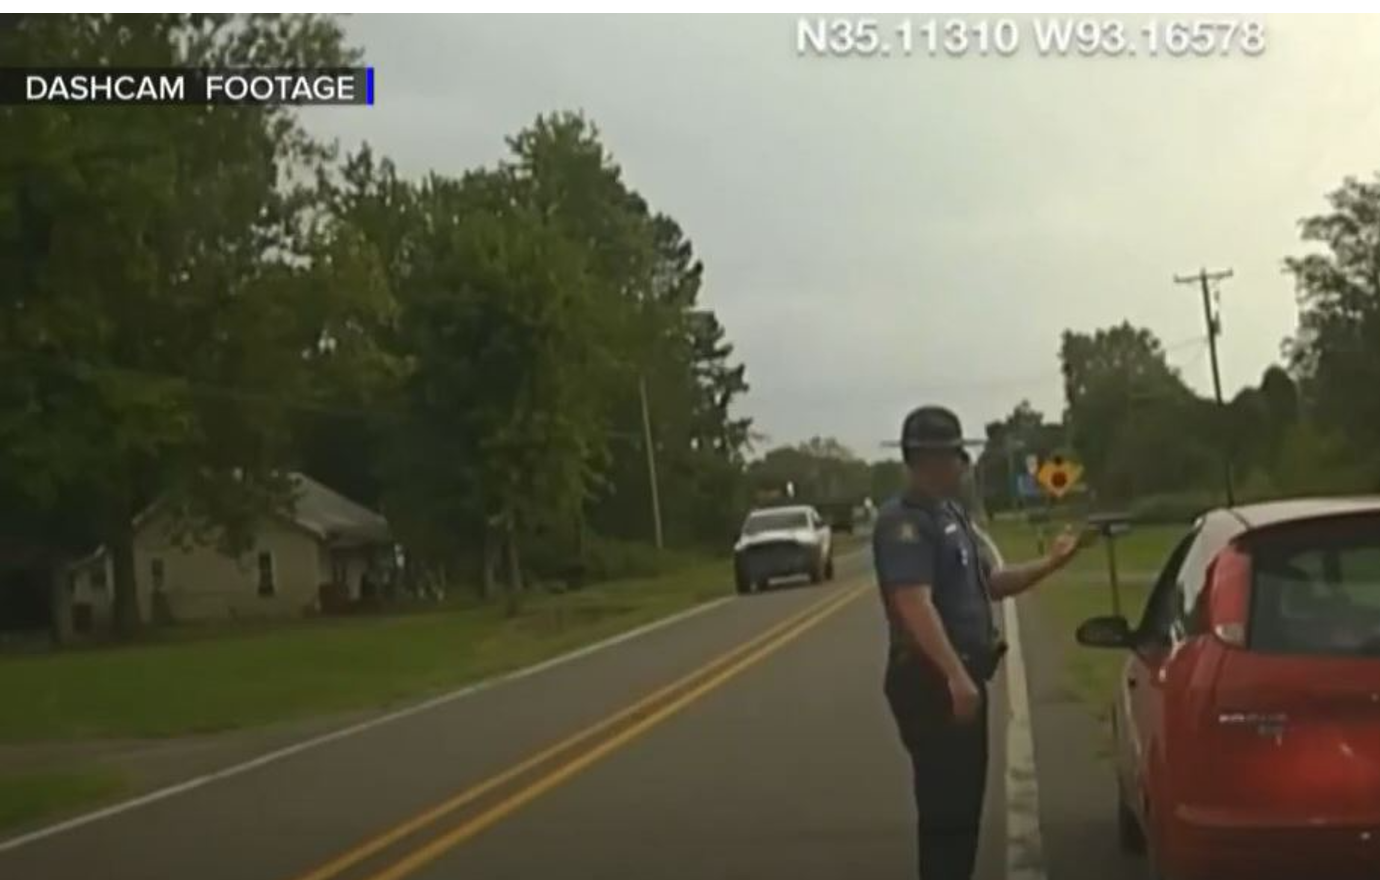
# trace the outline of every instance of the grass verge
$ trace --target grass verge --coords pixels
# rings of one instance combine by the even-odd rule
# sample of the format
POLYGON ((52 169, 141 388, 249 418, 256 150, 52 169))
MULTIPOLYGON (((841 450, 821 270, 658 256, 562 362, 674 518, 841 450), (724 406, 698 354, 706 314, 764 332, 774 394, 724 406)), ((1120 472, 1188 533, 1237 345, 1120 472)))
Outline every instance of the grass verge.
POLYGON ((126 789, 126 783, 122 775, 112 768, 92 767, 91 768, 35 771, 0 775, 0 831, 20 827, 112 799, 126 789))
POLYGON ((232 729, 321 714, 389 705, 525 666, 732 592, 728 562, 713 562, 658 577, 597 584, 575 592, 529 596, 519 616, 506 617, 501 608, 486 606, 401 615, 319 620, 250 632, 116 648, 0 659, 0 741, 11 742, 129 736, 165 736, 232 729))
MULTIPOLYGON (((1108 720, 1108 712, 1118 679, 1127 656, 1125 651, 1087 648, 1077 644, 1074 635, 1079 624, 1090 617, 1113 613, 1106 550, 1099 542, 1083 551, 1067 568, 1036 592, 1041 613, 1057 642, 1064 665, 1065 684, 1104 725, 1108 720)), ((1153 579, 1184 530, 1176 526, 1146 526, 1117 539, 1116 548, 1122 614, 1134 625, 1139 621, 1153 579)), ((1034 556, 1037 551, 1035 532, 1024 523, 1000 522, 993 526, 993 534, 1007 558, 1016 561, 1034 556)))

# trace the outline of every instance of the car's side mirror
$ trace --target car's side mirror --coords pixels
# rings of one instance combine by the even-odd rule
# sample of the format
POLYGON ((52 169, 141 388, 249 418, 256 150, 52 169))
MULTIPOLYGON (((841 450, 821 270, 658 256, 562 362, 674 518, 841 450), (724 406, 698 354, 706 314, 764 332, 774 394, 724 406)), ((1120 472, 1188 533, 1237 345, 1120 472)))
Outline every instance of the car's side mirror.
POLYGON ((1089 647, 1106 648, 1130 648, 1133 644, 1133 635, 1127 620, 1120 616, 1098 616, 1085 621, 1076 629, 1076 639, 1079 644, 1089 647))

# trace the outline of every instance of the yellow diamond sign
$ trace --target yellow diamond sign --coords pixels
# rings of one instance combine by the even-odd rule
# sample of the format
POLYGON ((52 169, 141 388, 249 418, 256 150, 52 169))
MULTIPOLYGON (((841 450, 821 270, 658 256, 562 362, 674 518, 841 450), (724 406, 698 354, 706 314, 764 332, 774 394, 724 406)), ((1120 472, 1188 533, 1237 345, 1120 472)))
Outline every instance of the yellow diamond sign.
POLYGON ((1048 494, 1056 499, 1061 498, 1077 485, 1084 471, 1081 466, 1060 456, 1053 456, 1041 465, 1036 474, 1037 481, 1048 494))

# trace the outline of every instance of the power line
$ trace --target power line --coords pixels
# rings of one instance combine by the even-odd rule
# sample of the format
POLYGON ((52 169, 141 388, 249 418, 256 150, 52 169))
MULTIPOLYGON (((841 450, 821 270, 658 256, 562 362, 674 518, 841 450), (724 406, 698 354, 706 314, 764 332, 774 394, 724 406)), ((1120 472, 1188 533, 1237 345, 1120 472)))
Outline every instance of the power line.
MULTIPOLYGON (((1186 349, 1184 348, 1203 346, 1208 342, 1206 336, 1194 336, 1181 340, 1178 342, 1164 347, 1163 351, 1167 354, 1171 352, 1186 349)), ((1201 348, 1196 349, 1200 352, 1206 349, 1201 348)))
POLYGON ((1204 358, 1207 354, 1208 348, 1205 341, 1200 346, 1195 349, 1191 358, 1178 365, 1184 367, 1197 366, 1204 358))

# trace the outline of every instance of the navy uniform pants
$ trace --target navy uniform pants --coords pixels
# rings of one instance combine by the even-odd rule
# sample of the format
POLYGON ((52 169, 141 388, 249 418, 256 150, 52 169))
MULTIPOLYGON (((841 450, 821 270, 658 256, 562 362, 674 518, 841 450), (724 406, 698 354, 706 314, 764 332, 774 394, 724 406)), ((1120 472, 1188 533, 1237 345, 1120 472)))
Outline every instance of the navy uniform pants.
POLYGON ((897 658, 888 665, 885 683, 886 696, 903 742, 912 762, 914 791, 917 816, 920 880, 971 880, 977 855, 988 760, 988 701, 985 683, 976 680, 983 699, 978 715, 971 723, 961 724, 953 720, 950 696, 944 683, 921 671, 912 661, 897 658))

